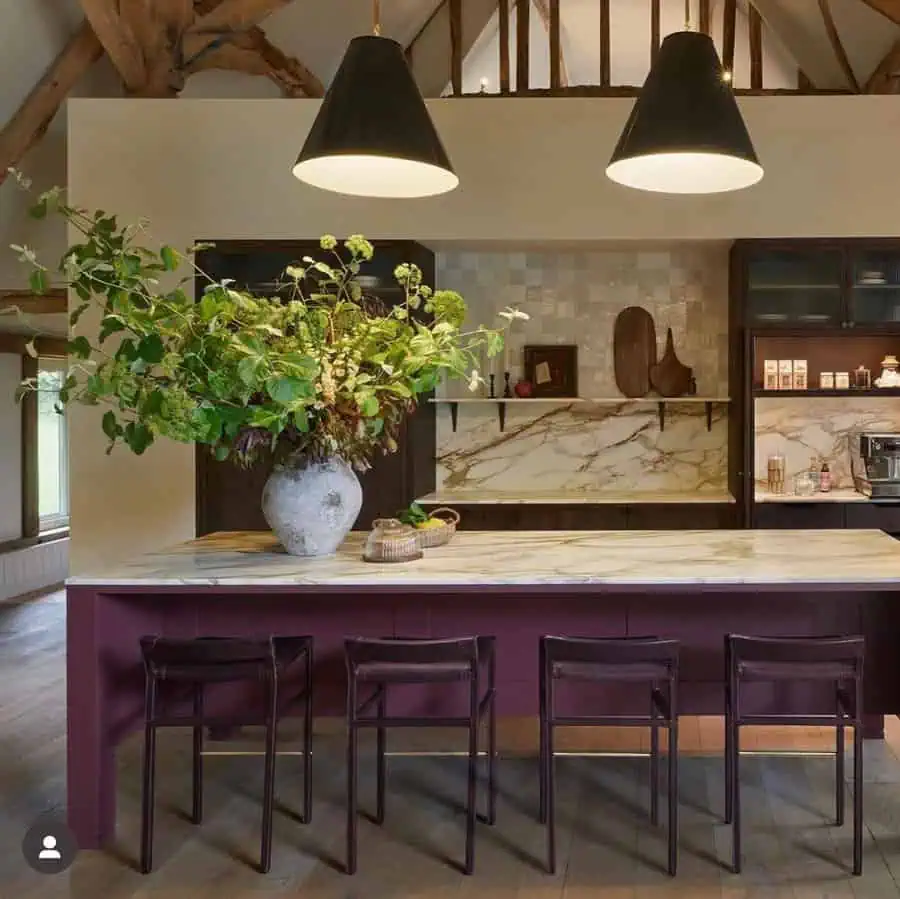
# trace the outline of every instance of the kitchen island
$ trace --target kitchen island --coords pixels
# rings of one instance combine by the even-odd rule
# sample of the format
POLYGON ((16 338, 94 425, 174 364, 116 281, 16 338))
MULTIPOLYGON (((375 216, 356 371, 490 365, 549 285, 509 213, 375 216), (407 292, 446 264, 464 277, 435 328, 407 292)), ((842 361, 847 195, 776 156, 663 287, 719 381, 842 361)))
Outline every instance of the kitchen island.
MULTIPOLYGON (((68 581, 68 816, 81 848, 97 848, 111 839, 115 829, 115 747, 142 719, 143 675, 138 646, 140 636, 311 634, 316 639, 315 702, 317 715, 342 715, 344 696, 343 638, 347 636, 454 636, 480 633, 498 636, 498 711, 505 715, 537 714, 537 641, 545 633, 612 635, 657 634, 682 640, 680 710, 684 714, 722 714, 723 634, 730 632, 803 635, 865 633, 867 640, 866 711, 876 728, 880 714, 900 712, 900 655, 895 650, 900 629, 900 544, 880 531, 555 531, 460 532, 448 546, 427 550, 425 558, 407 564, 377 565, 361 560, 365 534, 352 534, 334 557, 304 560, 286 555, 269 533, 219 533, 68 581)), ((779 685, 778 690, 762 684, 753 701, 771 712, 831 700, 802 684, 779 685)), ((447 711, 446 690, 435 693, 433 685, 399 697, 410 712, 447 711)), ((605 703, 628 709, 636 700, 626 688, 576 691, 566 699, 581 708, 601 691, 605 703)), ((233 694, 219 699, 227 703, 243 701, 233 694)))

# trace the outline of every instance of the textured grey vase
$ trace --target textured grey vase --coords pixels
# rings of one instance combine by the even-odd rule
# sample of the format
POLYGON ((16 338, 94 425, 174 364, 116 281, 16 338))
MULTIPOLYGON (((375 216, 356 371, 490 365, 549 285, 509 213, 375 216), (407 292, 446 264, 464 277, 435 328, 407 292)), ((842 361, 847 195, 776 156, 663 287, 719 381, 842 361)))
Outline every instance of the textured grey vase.
POLYGON ((336 456, 323 461, 312 461, 303 456, 295 455, 275 467, 264 487, 262 498, 262 509, 265 519, 289 554, 300 556, 320 556, 334 553, 355 522, 362 504, 362 489, 356 474, 346 462, 336 456))

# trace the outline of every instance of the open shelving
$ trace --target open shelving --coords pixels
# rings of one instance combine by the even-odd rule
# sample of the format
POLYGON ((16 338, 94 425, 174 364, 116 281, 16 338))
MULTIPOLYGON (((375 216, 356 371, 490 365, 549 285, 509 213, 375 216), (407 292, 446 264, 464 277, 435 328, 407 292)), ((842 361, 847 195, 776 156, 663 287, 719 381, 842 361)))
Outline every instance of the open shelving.
POLYGON ((754 388, 753 393, 754 398, 794 397, 900 397, 900 388, 873 388, 869 389, 859 388, 788 390, 767 390, 759 388, 754 388))
POLYGON ((705 404, 707 430, 712 428, 712 407, 717 404, 726 404, 731 402, 730 397, 716 396, 700 396, 664 397, 655 395, 635 398, 623 396, 613 397, 536 397, 529 398, 509 397, 441 397, 429 399, 431 403, 446 405, 450 406, 451 422, 453 433, 457 431, 459 405, 479 405, 492 404, 496 406, 500 432, 505 430, 507 406, 514 405, 541 404, 563 406, 575 404, 611 405, 656 405, 658 411, 660 430, 664 430, 667 405, 705 404))

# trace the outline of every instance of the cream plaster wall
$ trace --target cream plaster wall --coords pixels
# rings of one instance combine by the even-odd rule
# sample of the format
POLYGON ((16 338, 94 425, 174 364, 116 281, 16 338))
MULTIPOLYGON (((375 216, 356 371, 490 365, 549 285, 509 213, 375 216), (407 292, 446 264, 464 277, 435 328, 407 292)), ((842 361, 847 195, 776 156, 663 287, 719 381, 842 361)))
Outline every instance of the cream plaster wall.
MULTIPOLYGON (((69 109, 69 185, 75 203, 108 208, 126 217, 148 216, 154 234, 177 246, 199 238, 287 238, 360 231, 374 237, 412 237, 425 241, 590 242, 616 240, 699 240, 757 236, 900 235, 900 182, 896 177, 896 149, 900 135, 900 107, 894 97, 743 98, 741 103, 767 173, 760 186, 736 195, 700 198, 645 195, 608 182, 602 171, 630 107, 630 101, 607 99, 485 99, 433 101, 432 110, 462 180, 462 188, 447 197, 416 201, 371 201, 332 196, 296 183, 288 172, 317 109, 315 101, 147 100, 73 100, 69 109)), ((192 536, 194 524, 193 451, 188 447, 161 444, 139 459, 118 451, 108 458, 96 411, 78 408, 71 417, 73 572, 82 572, 106 561, 192 536)))

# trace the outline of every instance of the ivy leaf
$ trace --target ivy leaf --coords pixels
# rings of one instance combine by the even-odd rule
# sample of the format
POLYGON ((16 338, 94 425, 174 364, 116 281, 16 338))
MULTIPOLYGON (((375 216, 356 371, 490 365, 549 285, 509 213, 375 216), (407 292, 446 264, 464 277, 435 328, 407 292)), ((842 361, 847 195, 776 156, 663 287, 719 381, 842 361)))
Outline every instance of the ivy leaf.
POLYGON ((307 411, 304 407, 295 411, 292 416, 295 427, 302 433, 309 433, 309 421, 307 411))
POLYGON ((239 362, 237 368, 239 377, 246 386, 252 388, 256 387, 258 383, 258 374, 259 368, 263 360, 258 356, 247 356, 239 362))
POLYGON ((48 281, 46 272, 42 269, 36 269, 31 272, 29 279, 30 288, 33 293, 41 295, 46 293, 48 286, 48 281))
POLYGON ((380 410, 380 406, 378 401, 374 394, 370 392, 360 392, 356 394, 357 404, 362 415, 366 417, 372 417, 377 415, 380 410))
POLYGON ((158 334, 151 334, 141 339, 137 347, 137 354, 140 359, 150 364, 157 364, 161 362, 164 356, 164 346, 161 339, 158 334))
POLYGON ((267 391, 272 400, 279 404, 287 406, 303 398, 311 396, 312 392, 312 385, 307 381, 293 377, 282 377, 267 384, 267 391))
POLYGON ((125 330, 125 326, 122 319, 115 315, 107 315, 102 319, 100 331, 98 337, 98 342, 102 343, 112 334, 125 330))
POLYGON ((138 422, 129 422, 124 429, 124 440, 136 455, 141 455, 153 442, 153 434, 147 426, 138 422))
POLYGON ((75 338, 69 341, 67 347, 69 354, 81 359, 88 359, 91 354, 91 346, 87 338, 82 335, 75 338))
POLYGON ((214 456, 216 460, 221 462, 226 461, 230 453, 230 450, 228 446, 221 445, 214 448, 214 456))
POLYGON ((79 305, 71 314, 69 320, 70 326, 74 327, 76 325, 83 314, 91 305, 88 301, 79 305))
POLYGON ((103 415, 102 422, 102 428, 104 433, 110 440, 114 441, 121 433, 121 429, 116 420, 114 412, 110 410, 103 415))
POLYGON ((178 268, 179 261, 178 254, 171 246, 165 245, 160 249, 160 257, 166 270, 169 271, 173 271, 178 268))
POLYGON ((164 393, 159 389, 155 389, 144 400, 141 411, 143 415, 158 415, 162 410, 164 402, 164 393))

